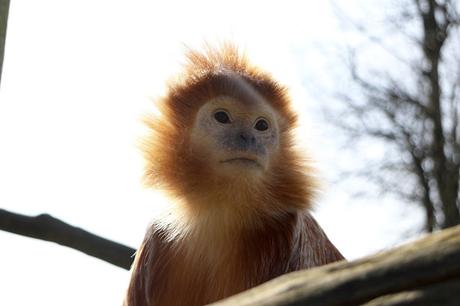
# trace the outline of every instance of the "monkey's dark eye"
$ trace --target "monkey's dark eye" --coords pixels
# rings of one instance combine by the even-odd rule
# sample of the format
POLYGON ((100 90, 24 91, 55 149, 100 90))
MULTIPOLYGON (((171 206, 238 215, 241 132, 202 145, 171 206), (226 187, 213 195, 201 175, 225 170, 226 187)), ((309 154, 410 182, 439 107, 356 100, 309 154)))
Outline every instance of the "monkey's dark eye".
POLYGON ((230 118, 228 114, 224 111, 218 111, 214 113, 214 116, 215 120, 221 123, 225 124, 230 123, 230 118))
POLYGON ((269 127, 269 126, 268 122, 264 119, 258 119, 258 120, 255 125, 255 129, 259 131, 264 131, 268 129, 269 127))

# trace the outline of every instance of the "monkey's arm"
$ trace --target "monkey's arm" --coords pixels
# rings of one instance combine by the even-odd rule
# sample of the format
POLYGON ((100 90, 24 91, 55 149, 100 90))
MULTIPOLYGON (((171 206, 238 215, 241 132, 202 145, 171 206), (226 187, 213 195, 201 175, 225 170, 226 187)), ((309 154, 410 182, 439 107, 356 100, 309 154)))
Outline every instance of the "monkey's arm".
POLYGON ((136 252, 134 261, 131 268, 131 276, 125 300, 123 306, 143 306, 150 305, 150 296, 152 289, 153 278, 155 274, 152 273, 155 267, 154 263, 158 252, 159 239, 158 237, 151 228, 147 232, 141 245, 136 252))
POLYGON ((304 231, 306 236, 304 242, 307 244, 311 251, 310 255, 311 255, 313 260, 314 266, 318 266, 323 265, 337 261, 344 260, 344 257, 332 243, 317 222, 310 213, 306 213, 303 219, 304 231))
POLYGON ((146 284, 144 279, 145 271, 142 271, 146 268, 144 264, 146 257, 146 253, 145 244, 144 242, 138 250, 137 249, 135 260, 131 268, 131 275, 129 284, 127 292, 123 306, 143 305, 147 305, 147 298, 145 294, 146 290, 146 284))

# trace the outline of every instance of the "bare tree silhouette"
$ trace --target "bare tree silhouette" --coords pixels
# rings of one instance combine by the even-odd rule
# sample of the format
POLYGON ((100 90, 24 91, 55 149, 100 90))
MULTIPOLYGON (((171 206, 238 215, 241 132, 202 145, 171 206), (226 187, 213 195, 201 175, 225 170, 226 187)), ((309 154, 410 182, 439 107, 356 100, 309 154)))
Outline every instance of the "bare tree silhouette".
MULTIPOLYGON (((383 41, 389 37, 380 37, 369 32, 367 28, 348 18, 355 30, 380 48, 384 48, 404 66, 397 73, 381 67, 376 71, 358 64, 362 50, 354 49, 349 52, 348 63, 352 79, 359 89, 359 94, 341 93, 340 98, 345 107, 335 121, 350 136, 356 138, 372 138, 383 142, 387 149, 387 154, 377 167, 368 168, 361 173, 377 182, 385 192, 393 192, 406 202, 419 204, 425 212, 425 230, 430 232, 460 224, 459 176, 460 170, 460 30, 459 2, 448 0, 408 0, 396 3, 397 16, 388 17, 386 27, 392 30, 387 36, 397 36, 405 42, 394 47, 383 41), (405 55, 400 57, 400 49, 402 45, 405 55)), ((335 4, 337 10, 343 18, 343 11, 335 4)), ((385 59, 373 58, 373 62, 381 62, 385 59)))

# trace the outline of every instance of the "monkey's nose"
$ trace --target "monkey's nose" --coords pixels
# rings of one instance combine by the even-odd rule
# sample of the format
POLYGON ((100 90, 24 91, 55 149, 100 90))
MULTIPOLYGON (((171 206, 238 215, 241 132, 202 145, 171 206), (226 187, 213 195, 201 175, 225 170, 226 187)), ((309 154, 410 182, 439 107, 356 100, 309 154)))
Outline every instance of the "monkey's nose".
POLYGON ((249 151, 255 150, 256 144, 256 138, 252 134, 242 131, 237 134, 235 139, 235 143, 236 147, 238 150, 249 151))
POLYGON ((249 135, 249 134, 244 132, 240 132, 239 134, 239 138, 240 142, 248 144, 254 144, 255 142, 255 137, 253 135, 249 135))

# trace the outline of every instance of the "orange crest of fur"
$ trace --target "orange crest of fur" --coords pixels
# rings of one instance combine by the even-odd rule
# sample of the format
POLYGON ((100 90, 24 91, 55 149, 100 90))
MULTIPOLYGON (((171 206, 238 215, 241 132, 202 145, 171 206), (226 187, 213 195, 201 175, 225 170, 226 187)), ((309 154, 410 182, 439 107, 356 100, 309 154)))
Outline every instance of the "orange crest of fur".
POLYGON ((267 73, 251 65, 243 54, 232 44, 225 44, 219 48, 206 47, 203 53, 191 50, 187 54, 187 62, 181 75, 169 84, 166 95, 157 102, 161 115, 157 118, 148 118, 146 122, 152 133, 145 141, 144 150, 147 163, 145 176, 147 184, 166 191, 174 197, 183 197, 195 192, 209 192, 212 180, 205 161, 189 149, 190 131, 199 108, 210 99, 219 96, 229 96, 244 102, 253 99, 264 99, 281 117, 279 154, 259 186, 251 186, 253 195, 263 196, 263 203, 283 203, 284 207, 303 208, 309 207, 316 184, 311 175, 312 170, 305 161, 305 157, 294 149, 293 130, 297 123, 297 116, 291 108, 290 98, 285 87, 279 84, 267 73))

